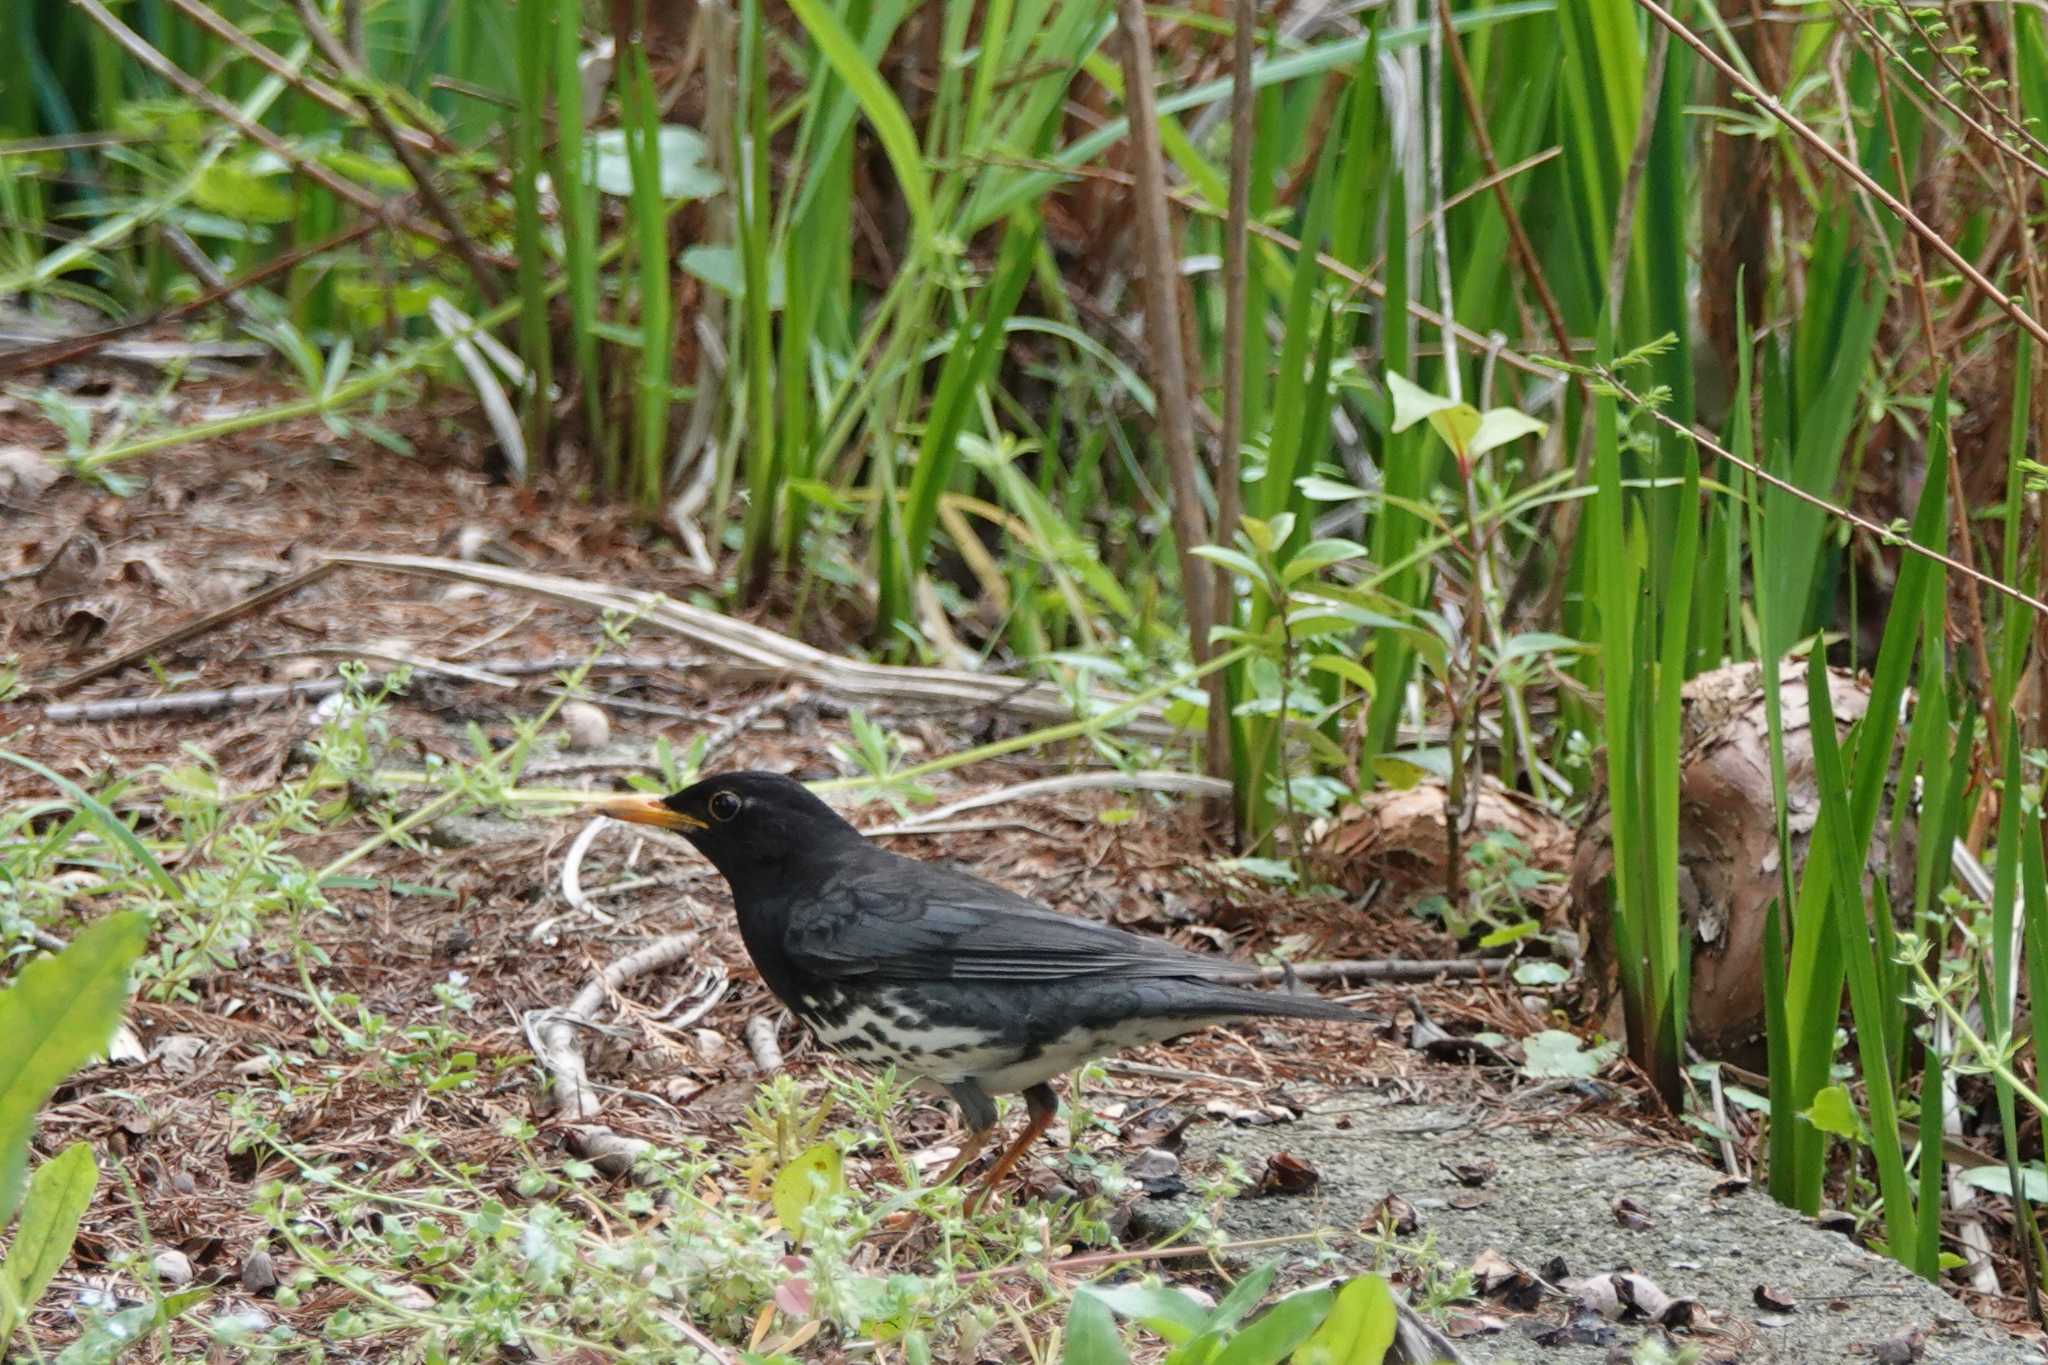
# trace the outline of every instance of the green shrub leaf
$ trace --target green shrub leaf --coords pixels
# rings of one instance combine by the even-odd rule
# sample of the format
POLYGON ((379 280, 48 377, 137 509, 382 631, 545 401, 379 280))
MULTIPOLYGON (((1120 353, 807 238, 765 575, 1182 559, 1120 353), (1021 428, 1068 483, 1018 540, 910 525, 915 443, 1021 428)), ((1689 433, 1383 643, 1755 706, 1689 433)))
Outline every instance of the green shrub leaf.
POLYGON ((1846 1088, 1838 1085, 1825 1087, 1817 1092, 1810 1107, 1801 1114, 1806 1121, 1822 1131, 1853 1141, 1863 1141, 1863 1125, 1846 1088))
POLYGON ((1292 1365, 1381 1365, 1393 1341, 1398 1323, 1397 1307, 1390 1287, 1380 1275, 1367 1274, 1354 1277, 1338 1290, 1334 1306, 1315 1333, 1291 1356, 1292 1365))
POLYGON ((788 1164, 776 1177, 772 1191, 772 1203, 785 1233, 794 1238, 800 1235, 802 1215, 813 1203, 844 1191, 843 1160, 837 1147, 830 1143, 820 1143, 808 1149, 788 1164))
POLYGON ((1083 1290, 1074 1295, 1068 1316, 1062 1365, 1128 1365, 1128 1357, 1109 1309, 1093 1291, 1083 1290))

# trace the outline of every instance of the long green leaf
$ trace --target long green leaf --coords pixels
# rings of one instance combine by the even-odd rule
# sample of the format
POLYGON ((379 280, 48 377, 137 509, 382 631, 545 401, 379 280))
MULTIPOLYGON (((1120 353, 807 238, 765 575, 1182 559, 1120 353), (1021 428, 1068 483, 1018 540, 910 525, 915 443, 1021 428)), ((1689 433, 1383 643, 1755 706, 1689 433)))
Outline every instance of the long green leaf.
POLYGON ((28 1186, 11 1246, 0 1266, 0 1277, 10 1292, 0 1292, 0 1351, 4 1351, 16 1324, 9 1318, 9 1301, 26 1309, 35 1304, 71 1252, 79 1221, 90 1203, 97 1184, 98 1167, 89 1142, 74 1142, 37 1169, 28 1186))
POLYGON ((1871 1147, 1877 1164, 1889 1253, 1909 1265, 1915 1263, 1918 1234, 1910 1184, 1906 1174, 1893 1088, 1893 1069, 1886 1053, 1882 1022, 1887 1004, 1880 992, 1871 928, 1861 895, 1856 844, 1848 828, 1852 817, 1849 790, 1840 754, 1825 662, 1821 651, 1815 650, 1809 658, 1808 691, 1820 815, 1809 857, 1832 858, 1832 902, 1838 940, 1846 966, 1869 1117, 1871 1147))
POLYGON ((935 228, 931 182, 913 130, 899 101, 836 15, 817 0, 788 0, 791 8, 842 81, 853 93, 882 144, 915 223, 920 241, 930 240, 935 228))
POLYGON ((8 1041, 0 1051, 0 1227, 4 1227, 16 1209, 20 1196, 28 1141, 35 1114, 60 1081, 104 1049, 127 1004, 129 971, 148 940, 149 915, 138 911, 107 916, 87 926, 62 953, 38 958, 23 967, 10 987, 0 994, 0 1038, 8 1041))
POLYGON ((130 857, 169 899, 177 900, 181 894, 179 886, 153 854, 124 822, 103 804, 76 784, 38 761, 0 749, 0 761, 11 763, 43 778, 57 787, 95 823, 103 835, 130 857))

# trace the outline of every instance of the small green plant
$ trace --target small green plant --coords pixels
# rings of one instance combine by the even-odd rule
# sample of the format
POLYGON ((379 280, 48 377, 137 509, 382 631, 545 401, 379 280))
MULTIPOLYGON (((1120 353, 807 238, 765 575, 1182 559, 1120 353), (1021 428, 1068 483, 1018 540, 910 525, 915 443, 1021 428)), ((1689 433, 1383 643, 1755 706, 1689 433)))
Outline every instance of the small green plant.
POLYGON ((1294 857, 1301 857, 1305 820, 1332 805, 1338 790, 1296 772, 1293 746, 1301 744, 1322 768, 1343 768, 1347 755, 1331 736, 1335 721, 1351 705, 1374 695, 1374 678, 1358 661, 1347 641, 1361 628, 1400 627, 1386 612, 1386 604, 1371 592, 1337 583, 1327 576, 1338 567, 1365 559, 1366 547, 1342 538, 1308 539, 1290 511, 1269 520, 1245 516, 1231 546, 1200 546, 1193 553, 1228 570, 1251 594, 1250 626, 1218 626, 1216 640, 1248 646, 1254 651, 1243 670, 1246 693, 1233 704, 1232 721, 1246 732, 1238 750, 1251 755, 1247 774, 1240 774, 1240 796, 1252 798, 1242 822, 1252 831, 1251 850, 1268 848, 1279 818, 1291 825, 1294 857))
POLYGON ((1222 1358, 1243 1365, 1381 1365, 1398 1327, 1398 1310, 1389 1284, 1377 1274, 1363 1274, 1338 1285, 1306 1289, 1283 1297, 1254 1318, 1281 1265, 1276 1258, 1250 1273, 1211 1309, 1187 1294, 1152 1280, 1114 1286, 1089 1285, 1076 1292, 1067 1319, 1064 1365, 1128 1365, 1130 1355, 1115 1322, 1119 1318, 1136 1324, 1169 1344, 1164 1365, 1192 1365, 1222 1358))
POLYGON ((1529 910, 1530 896, 1562 880, 1561 875, 1530 864, 1528 847, 1509 830, 1489 830, 1469 846, 1464 866, 1465 895, 1457 901, 1443 895, 1429 896, 1416 905, 1417 914, 1442 921, 1447 934, 1462 943, 1473 940, 1481 950, 1504 947, 1541 934, 1541 919, 1529 910))
POLYGON ((912 803, 928 803, 935 798, 931 789, 902 772, 905 746, 900 736, 878 724, 857 708, 850 711, 848 718, 853 744, 832 744, 832 753, 841 764, 858 772, 865 781, 866 788, 888 803, 900 816, 907 815, 912 803))
POLYGON ((1443 1256, 1437 1247, 1437 1233, 1433 1228, 1425 1230, 1417 1243, 1401 1242, 1383 1213, 1381 1225, 1364 1231, 1364 1241, 1373 1248, 1373 1269, 1377 1272, 1403 1271, 1405 1278, 1415 1281, 1414 1306, 1425 1315, 1473 1298, 1475 1279, 1470 1266, 1443 1256))

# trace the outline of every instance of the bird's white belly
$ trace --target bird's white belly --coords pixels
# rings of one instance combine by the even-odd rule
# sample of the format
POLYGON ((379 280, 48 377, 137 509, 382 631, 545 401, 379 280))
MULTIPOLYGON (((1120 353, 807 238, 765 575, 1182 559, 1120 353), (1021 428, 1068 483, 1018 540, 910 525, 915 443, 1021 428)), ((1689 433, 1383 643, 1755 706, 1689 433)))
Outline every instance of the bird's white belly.
POLYGON ((1023 1055, 1014 1050, 1007 1063, 971 1075, 981 1088, 992 1094, 1016 1093, 1079 1069, 1085 1063, 1135 1046, 1164 1041, 1205 1026, 1210 1020, 1158 1018, 1124 1021, 1112 1032, 1075 1028, 1046 1044, 1033 1055, 1023 1055))
POLYGON ((830 1022, 818 1021, 811 1026, 821 1042, 850 1057, 878 1066, 893 1064, 900 1069, 945 1084, 1015 1059, 1018 1048, 990 1043, 986 1033, 948 1025, 906 1023, 904 1014, 854 1004, 830 1022))
POLYGON ((1035 1048, 1018 1042, 995 1042, 983 1031, 935 1023, 918 1023, 895 999, 883 997, 878 1008, 862 1003, 819 1002, 827 1008, 807 1022, 821 1042, 848 1057, 875 1066, 894 1064, 902 1071, 944 1086, 966 1081, 991 1094, 1015 1094, 1075 1070, 1087 1062, 1128 1047, 1169 1039, 1203 1026, 1208 1020, 1162 1018, 1124 1021, 1112 1032, 1078 1026, 1035 1048))

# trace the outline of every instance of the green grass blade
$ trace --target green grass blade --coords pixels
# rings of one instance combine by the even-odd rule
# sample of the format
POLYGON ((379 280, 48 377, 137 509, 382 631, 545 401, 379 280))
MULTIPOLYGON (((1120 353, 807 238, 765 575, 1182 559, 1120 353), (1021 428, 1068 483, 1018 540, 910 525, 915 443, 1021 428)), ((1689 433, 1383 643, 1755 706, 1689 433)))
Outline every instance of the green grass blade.
POLYGON ((1809 858, 1831 858, 1833 883, 1831 895, 1838 942, 1846 963, 1858 1051, 1868 1107, 1871 1147, 1877 1165, 1889 1254, 1913 1265, 1918 1232, 1904 1161, 1893 1086, 1894 1070, 1886 1054, 1883 1020, 1887 1004, 1881 994, 1874 959, 1873 935, 1862 897, 1857 854, 1861 847, 1849 831, 1852 806, 1836 733, 1828 675, 1820 650, 1809 656, 1808 693, 1820 814, 1809 858))
POLYGON ((791 8, 837 74, 852 92, 879 139, 895 173, 921 240, 929 240, 936 227, 930 179, 914 132, 896 96, 835 15, 818 0, 788 0, 791 8))

